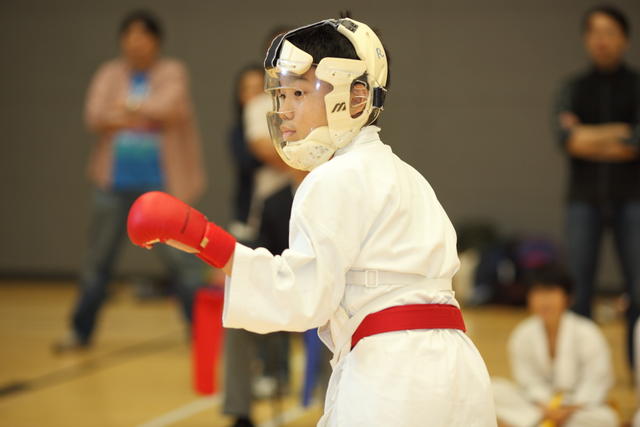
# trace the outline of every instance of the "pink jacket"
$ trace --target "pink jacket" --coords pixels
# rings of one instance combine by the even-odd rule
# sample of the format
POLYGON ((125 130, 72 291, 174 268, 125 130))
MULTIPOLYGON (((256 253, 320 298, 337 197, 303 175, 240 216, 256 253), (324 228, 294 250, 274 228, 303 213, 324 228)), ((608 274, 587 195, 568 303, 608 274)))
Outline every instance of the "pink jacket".
MULTIPOLYGON (((161 158, 168 192, 189 203, 194 203, 205 189, 205 176, 202 160, 201 146, 190 96, 187 71, 180 61, 169 59, 159 59, 149 72, 150 95, 141 105, 139 111, 144 115, 162 124, 162 137, 160 146, 161 158)), ((90 130, 98 134, 98 141, 94 146, 88 163, 88 176, 99 188, 106 189, 111 187, 113 155, 112 149, 113 133, 103 130, 104 125, 117 112, 116 105, 124 105, 128 94, 130 75, 130 70, 124 59, 116 59, 103 64, 94 75, 88 91, 85 110, 85 120, 90 130)))

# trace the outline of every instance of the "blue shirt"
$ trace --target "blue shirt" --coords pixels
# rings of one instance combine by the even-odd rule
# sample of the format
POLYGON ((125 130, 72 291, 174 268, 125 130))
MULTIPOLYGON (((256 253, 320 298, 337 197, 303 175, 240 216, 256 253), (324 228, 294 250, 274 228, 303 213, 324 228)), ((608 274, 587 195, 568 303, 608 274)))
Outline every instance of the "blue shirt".
MULTIPOLYGON (((114 145, 113 185, 115 190, 134 191, 146 191, 162 189, 164 185, 164 176, 161 166, 159 146, 161 135, 159 130, 137 129, 124 129, 115 134, 114 145)), ((129 100, 137 103, 143 101, 149 94, 148 73, 138 72, 131 76, 129 91, 129 100)))

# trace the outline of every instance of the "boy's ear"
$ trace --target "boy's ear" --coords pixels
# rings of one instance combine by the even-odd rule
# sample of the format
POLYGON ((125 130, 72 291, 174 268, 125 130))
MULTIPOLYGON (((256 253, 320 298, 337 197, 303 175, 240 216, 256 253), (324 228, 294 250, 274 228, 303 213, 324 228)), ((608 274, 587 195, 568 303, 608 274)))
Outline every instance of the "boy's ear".
POLYGON ((350 113, 352 118, 358 117, 363 111, 366 106, 366 103, 369 95, 369 91, 365 85, 361 83, 357 83, 353 85, 351 90, 350 101, 350 113))

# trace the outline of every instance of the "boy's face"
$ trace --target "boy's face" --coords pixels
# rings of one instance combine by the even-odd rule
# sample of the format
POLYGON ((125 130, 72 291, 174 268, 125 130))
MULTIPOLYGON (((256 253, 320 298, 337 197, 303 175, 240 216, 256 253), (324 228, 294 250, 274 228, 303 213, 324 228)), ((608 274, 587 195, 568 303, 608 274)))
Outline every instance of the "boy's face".
MULTIPOLYGON (((276 93, 278 100, 278 112, 281 119, 280 129, 284 141, 289 142, 299 141, 305 138, 315 129, 328 124, 325 100, 325 96, 333 90, 333 86, 327 82, 317 79, 315 74, 316 66, 312 68, 302 75, 291 74, 281 77, 280 84, 281 88, 277 89, 276 93)), ((365 108, 369 90, 361 83, 355 83, 351 89, 349 107, 351 117, 357 117, 365 108)))
POLYGON ((293 74, 282 77, 280 83, 282 88, 277 90, 278 104, 279 102, 278 112, 282 121, 280 128, 284 140, 288 142, 298 141, 306 138, 313 129, 327 125, 327 120, 324 96, 333 90, 331 85, 316 78, 315 73, 315 67, 313 67, 301 76, 293 74))
POLYGON ((540 316, 545 322, 554 322, 558 320, 567 309, 569 304, 569 299, 564 290, 560 287, 555 287, 544 285, 534 285, 529 292, 528 297, 528 304, 530 311, 534 314, 540 316))

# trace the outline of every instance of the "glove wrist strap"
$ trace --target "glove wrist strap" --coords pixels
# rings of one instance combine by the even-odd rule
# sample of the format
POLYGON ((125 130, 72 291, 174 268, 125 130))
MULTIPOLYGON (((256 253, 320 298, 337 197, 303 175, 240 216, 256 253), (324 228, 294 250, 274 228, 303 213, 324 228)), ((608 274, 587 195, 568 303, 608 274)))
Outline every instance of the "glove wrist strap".
POLYGON ((197 256, 209 264, 217 268, 223 268, 232 256, 235 250, 236 239, 229 233, 214 223, 208 222, 203 239, 200 244, 200 251, 197 256))

